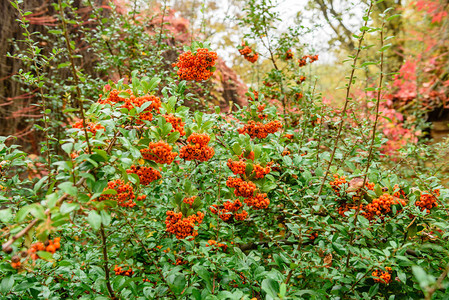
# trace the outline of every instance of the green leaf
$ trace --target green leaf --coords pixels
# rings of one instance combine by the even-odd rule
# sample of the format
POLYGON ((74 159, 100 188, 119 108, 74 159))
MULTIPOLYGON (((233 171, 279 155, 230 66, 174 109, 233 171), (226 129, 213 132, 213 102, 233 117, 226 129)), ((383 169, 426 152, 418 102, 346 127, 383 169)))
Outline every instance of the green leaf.
POLYGON ((101 216, 95 211, 93 210, 91 211, 90 211, 88 216, 87 219, 87 220, 91 226, 94 230, 98 230, 100 228, 102 220, 101 216))
POLYGON ((105 226, 109 226, 111 222, 112 219, 110 214, 107 212, 103 210, 101 211, 100 212, 102 223, 105 226))
POLYGON ((130 98, 130 94, 126 92, 123 91, 118 94, 119 97, 127 99, 130 98))
POLYGON ((205 281, 206 285, 206 287, 210 293, 212 290, 212 286, 211 277, 210 273, 202 266, 196 265, 194 267, 193 265, 193 270, 201 279, 205 281))
POLYGON ((0 292, 3 294, 9 293, 11 290, 13 286, 15 281, 13 275, 9 275, 11 276, 4 277, 0 285, 0 292))
POLYGON ((73 184, 72 182, 64 182, 58 185, 59 189, 60 189, 65 193, 72 196, 76 196, 78 190, 77 189, 73 184))
POLYGON ((266 292, 266 294, 270 296, 275 299, 278 298, 278 294, 280 291, 279 283, 273 279, 271 278, 267 278, 262 281, 262 290, 266 292))
POLYGON ((41 205, 36 203, 29 206, 31 207, 30 212, 34 217, 38 219, 44 220, 46 219, 46 215, 44 209, 41 205))
POLYGON ((26 205, 19 210, 16 215, 16 221, 18 222, 22 222, 30 212, 32 208, 32 206, 30 205, 26 205))
POLYGON ((0 210, 0 221, 4 223, 5 223, 9 222, 12 218, 12 210, 11 208, 7 208, 7 209, 0 210))
POLYGON ((148 92, 150 92, 154 90, 157 86, 160 83, 161 79, 157 77, 153 77, 155 78, 152 78, 148 85, 148 92))
POLYGON ((400 281, 403 281, 401 282, 406 283, 407 278, 405 274, 405 273, 399 271, 398 270, 397 275, 400 281))
POLYGON ((357 218, 360 223, 363 227, 369 227, 369 223, 368 219, 367 219, 361 215, 358 215, 357 218))
POLYGON ((170 134, 167 140, 168 143, 172 143, 176 142, 179 138, 180 137, 180 133, 177 131, 171 133, 170 134))
POLYGON ((37 253, 39 257, 45 260, 52 261, 53 259, 53 257, 51 253, 46 251, 38 251, 37 253))
POLYGON ((60 213, 64 215, 67 214, 68 214, 73 211, 79 209, 79 205, 76 203, 69 203, 65 202, 61 205, 60 209, 60 213))

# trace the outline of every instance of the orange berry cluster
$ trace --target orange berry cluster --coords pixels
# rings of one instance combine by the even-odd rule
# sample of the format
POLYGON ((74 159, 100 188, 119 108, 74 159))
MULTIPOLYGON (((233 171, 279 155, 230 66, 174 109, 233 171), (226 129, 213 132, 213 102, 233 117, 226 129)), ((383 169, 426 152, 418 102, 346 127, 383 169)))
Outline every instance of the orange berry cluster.
POLYGON ((259 113, 258 118, 262 120, 268 118, 268 115, 264 113, 263 112, 266 106, 265 104, 262 104, 257 107, 259 113))
POLYGON ((121 91, 115 89, 110 92, 109 96, 105 99, 101 99, 102 95, 101 94, 98 103, 103 104, 114 104, 120 102, 125 102, 121 107, 130 110, 137 107, 141 107, 144 103, 151 102, 150 106, 149 106, 137 117, 140 119, 135 122, 138 124, 143 124, 142 120, 153 121, 153 115, 151 112, 153 109, 158 114, 162 104, 160 98, 153 95, 148 95, 137 97, 133 94, 131 90, 122 91, 130 95, 129 98, 124 98, 119 96, 121 91))
POLYGON ((134 273, 134 272, 130 266, 129 269, 126 270, 119 266, 115 265, 114 271, 116 276, 117 275, 118 275, 131 277, 134 273))
POLYGON ((124 108, 128 108, 126 109, 130 110, 135 107, 141 107, 144 103, 149 102, 151 102, 150 106, 148 106, 139 116, 139 120, 135 123, 139 124, 143 124, 142 120, 152 121, 153 119, 153 114, 150 112, 153 110, 157 113, 159 113, 162 105, 160 98, 157 97, 153 95, 149 95, 138 97, 133 96, 135 95, 131 95, 129 99, 126 99, 124 104, 121 106, 124 108))
POLYGON ((258 101, 259 99, 259 92, 257 91, 251 91, 248 93, 252 93, 253 95, 253 97, 249 96, 248 95, 248 100, 251 101, 251 100, 258 101))
POLYGON ((124 183, 124 181, 120 179, 115 179, 117 180, 110 181, 105 189, 105 190, 112 189, 117 191, 117 194, 113 195, 109 194, 103 195, 99 198, 100 201, 109 200, 116 200, 119 206, 132 208, 137 204, 134 202, 135 196, 132 186, 124 183))
POLYGON ((281 155, 283 156, 287 156, 291 154, 291 152, 287 149, 285 149, 282 153, 281 155))
POLYGON ((243 221, 248 217, 248 213, 244 210, 241 211, 243 212, 237 213, 237 211, 243 207, 243 205, 240 200, 236 199, 234 202, 230 201, 226 201, 223 206, 225 208, 219 209, 219 207, 215 204, 211 206, 210 207, 210 211, 214 214, 218 214, 219 218, 226 222, 230 220, 233 218, 238 221, 243 221))
POLYGON ((294 138, 294 134, 285 134, 284 137, 291 140, 292 139, 294 138))
POLYGON ((35 260, 39 258, 38 254, 36 253, 39 251, 45 251, 49 252, 53 254, 57 251, 56 250, 60 249, 60 237, 58 237, 53 240, 49 240, 44 243, 40 242, 39 242, 32 244, 28 250, 28 253, 33 260, 35 260))
POLYGON ((241 213, 234 213, 234 219, 240 221, 244 221, 248 216, 248 215, 247 211, 243 210, 242 211, 241 213))
POLYGON ((198 196, 193 196, 191 197, 187 197, 183 199, 183 202, 189 205, 191 209, 191 206, 192 208, 194 202, 197 197, 198 196))
POLYGON ((363 207, 363 210, 362 215, 369 220, 372 220, 375 216, 379 216, 388 214, 391 210, 391 206, 397 204, 402 203, 400 204, 405 205, 405 201, 395 197, 387 193, 382 194, 380 197, 375 199, 370 203, 363 207))
POLYGON ((234 213, 238 211, 239 209, 243 207, 243 205, 239 199, 237 199, 232 202, 233 201, 227 201, 223 204, 224 208, 223 210, 234 213))
POLYGON ((271 169, 270 165, 267 165, 265 168, 258 164, 257 163, 254 167, 255 176, 257 179, 261 179, 262 178, 271 171, 271 169))
MULTIPOLYGON (((395 192, 394 191, 393 196, 394 196, 398 198, 404 198, 406 197, 405 192, 401 189, 400 188, 398 184, 395 184, 393 188, 393 190, 399 190, 395 192)), ((438 191, 439 193, 439 190, 438 191)))
MULTIPOLYGON (((110 104, 112 105, 119 102, 124 102, 126 99, 122 97, 119 96, 119 95, 121 91, 116 90, 118 89, 114 89, 109 93, 108 98, 104 99, 102 99, 102 95, 100 95, 100 99, 98 101, 99 104, 110 104)), ((132 91, 128 89, 128 90, 123 91, 131 95, 132 93, 132 91)))
POLYGON ((387 271, 376 270, 372 272, 372 275, 375 282, 377 282, 385 284, 389 284, 391 281, 391 273, 389 273, 393 270, 389 267, 386 267, 385 270, 387 271))
POLYGON ((132 165, 130 169, 126 170, 126 172, 130 174, 133 173, 138 175, 140 180, 140 184, 143 185, 147 185, 154 181, 161 179, 161 175, 159 171, 152 168, 153 167, 147 167, 139 166, 132 165))
POLYGON ((318 55, 306 55, 304 56, 298 60, 299 67, 302 67, 306 65, 307 63, 307 59, 309 59, 309 63, 312 63, 318 60, 318 55))
POLYGON ((282 126, 282 124, 278 121, 272 121, 266 124, 261 123, 250 120, 243 128, 239 128, 238 131, 241 135, 246 133, 252 138, 256 138, 256 137, 261 139, 267 137, 269 133, 274 133, 278 131, 282 126))
POLYGON ((430 209, 431 209, 438 206, 436 195, 437 196, 440 196, 440 192, 439 189, 435 189, 433 192, 436 196, 435 196, 427 192, 421 193, 420 198, 420 200, 415 202, 415 206, 416 205, 422 209, 420 210, 424 210, 427 209, 430 213, 430 209))
POLYGON ((241 47, 241 49, 239 49, 239 53, 248 61, 252 63, 255 63, 258 59, 259 55, 248 46, 247 47, 246 43, 243 43, 241 47))
POLYGON ((211 159, 215 153, 213 148, 206 145, 210 142, 210 137, 206 134, 192 133, 187 140, 190 144, 185 146, 180 149, 180 157, 188 161, 197 160, 203 162, 207 161, 211 159))
POLYGON ((177 73, 182 80, 190 80, 201 81, 209 79, 213 74, 213 67, 215 64, 218 57, 216 52, 210 51, 205 48, 198 48, 195 54, 189 51, 182 53, 178 58, 178 62, 172 65, 178 68, 177 73))
POLYGON ((292 50, 290 49, 286 51, 285 58, 286 60, 290 60, 293 59, 294 56, 292 50))
POLYGON ((303 97, 303 93, 301 92, 297 92, 299 93, 295 93, 295 97, 297 101, 301 100, 303 97))
POLYGON ((299 84, 303 83, 306 79, 306 77, 304 76, 300 76, 297 82, 299 84))
POLYGON ((235 175, 244 174, 245 174, 246 166, 246 165, 245 161, 241 160, 237 161, 234 161, 230 158, 229 157, 227 164, 227 165, 235 175))
POLYGON ((11 260, 11 267, 15 269, 19 269, 21 266, 21 262, 19 256, 15 255, 14 255, 11 260))
POLYGON ((226 182, 227 187, 235 188, 234 193, 238 198, 238 196, 245 197, 253 197, 256 190, 256 185, 252 182, 248 182, 241 179, 242 178, 229 177, 226 182))
POLYGON ((165 222, 166 226, 166 231, 171 232, 169 233, 175 234, 177 239, 183 239, 189 236, 195 237, 199 234, 194 228, 197 224, 201 224, 205 215, 201 212, 198 212, 185 218, 183 218, 182 212, 175 213, 174 211, 167 211, 167 217, 165 222))
POLYGON ((226 244, 222 243, 217 243, 217 241, 213 240, 208 240, 208 244, 207 242, 206 247, 210 247, 216 250, 222 249, 223 253, 224 252, 227 250, 228 246, 226 244))
POLYGON ((173 129, 170 131, 173 132, 178 131, 180 134, 180 136, 184 136, 186 134, 184 130, 185 123, 184 123, 180 117, 176 117, 172 114, 168 114, 170 115, 163 115, 163 116, 167 122, 171 124, 173 129))
POLYGON ((150 142, 148 148, 142 149, 140 151, 144 159, 155 161, 156 163, 167 164, 171 164, 174 159, 174 158, 179 154, 175 152, 171 152, 172 150, 172 146, 162 141, 158 141, 160 142, 150 142))
POLYGON ((261 209, 265 209, 269 206, 270 202, 271 201, 267 198, 267 194, 265 193, 260 193, 253 197, 249 197, 244 200, 245 203, 250 207, 257 210, 261 209))
POLYGON ((340 197, 340 188, 343 184, 347 183, 345 176, 341 176, 341 178, 338 174, 334 174, 333 177, 334 177, 334 181, 331 181, 330 184, 332 188, 336 194, 336 195, 340 197))
MULTIPOLYGON (((100 124, 98 124, 90 122, 91 123, 87 123, 86 130, 90 132, 94 135, 96 134, 97 130, 106 129, 100 124)), ((73 123, 72 128, 84 129, 83 128, 83 122, 81 119, 74 124, 73 123)))

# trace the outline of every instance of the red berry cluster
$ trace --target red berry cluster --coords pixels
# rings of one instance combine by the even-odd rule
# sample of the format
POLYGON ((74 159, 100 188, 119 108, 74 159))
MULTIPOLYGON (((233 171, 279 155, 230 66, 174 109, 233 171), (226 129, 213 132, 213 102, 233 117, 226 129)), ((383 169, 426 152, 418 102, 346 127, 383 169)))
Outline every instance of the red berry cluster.
POLYGON ((207 242, 206 247, 210 247, 215 250, 219 250, 220 248, 224 253, 227 250, 228 246, 226 244, 222 243, 217 243, 217 241, 213 240, 208 240, 208 244, 207 242))
POLYGON ((47 240, 45 243, 39 242, 32 244, 28 250, 28 253, 33 260, 35 260, 39 258, 37 254, 38 251, 45 251, 49 252, 53 254, 57 251, 56 250, 60 249, 60 237, 57 237, 53 239, 55 240, 47 240))
POLYGON ((155 143, 151 141, 148 147, 149 148, 141 149, 140 151, 144 159, 151 160, 157 163, 166 164, 171 164, 174 159, 174 158, 179 154, 175 152, 171 152, 172 150, 172 146, 162 141, 160 141, 155 143))
POLYGON ((264 110, 266 106, 265 104, 262 104, 257 107, 259 113, 258 118, 262 120, 267 118, 268 116, 267 114, 263 113, 264 110))
POLYGON ((134 273, 134 272, 130 266, 127 270, 126 270, 119 266, 115 265, 114 271, 116 276, 117 275, 118 275, 131 277, 134 273))
POLYGON ((143 185, 147 185, 154 181, 161 179, 161 175, 159 171, 152 168, 153 167, 148 167, 138 166, 132 165, 130 169, 126 170, 127 173, 133 173, 138 175, 140 180, 140 184, 143 185))
POLYGON ((379 283, 388 284, 391 282, 391 273, 389 273, 393 270, 389 267, 387 267, 386 266, 385 271, 380 270, 376 270, 372 272, 372 274, 374 281, 379 283))
POLYGON ((306 65, 307 63, 307 59, 309 59, 309 63, 312 63, 318 60, 318 55, 306 55, 304 56, 298 60, 299 67, 302 67, 306 65))
POLYGON ((271 171, 271 167, 269 166, 272 164, 270 164, 265 167, 260 166, 262 165, 257 164, 255 165, 254 166, 255 178, 260 179, 262 178, 271 171))
POLYGON ((233 201, 227 201, 223 204, 223 208, 219 209, 217 205, 215 204, 210 207, 210 211, 214 214, 218 214, 219 218, 226 222, 227 221, 231 220, 231 218, 234 218, 235 220, 242 221, 246 219, 248 215, 248 213, 244 210, 243 209, 240 213, 236 212, 241 209, 243 205, 239 199, 237 199, 233 201))
POLYGON ((304 76, 300 76, 297 82, 299 84, 303 83, 306 79, 306 77, 304 76))
POLYGON ((185 123, 184 123, 180 117, 176 117, 172 114, 168 114, 170 115, 163 115, 166 121, 172 125, 172 131, 170 132, 174 132, 176 131, 180 133, 180 136, 184 136, 186 134, 184 130, 185 123))
POLYGON ((189 205, 190 208, 192 208, 194 202, 197 197, 198 196, 194 196, 190 197, 187 197, 183 199, 183 202, 189 205))
MULTIPOLYGON (((110 104, 112 105, 119 102, 124 102, 126 99, 122 97, 119 96, 120 92, 123 92, 116 89, 114 89, 109 93, 108 98, 104 99, 102 99, 102 95, 100 95, 100 97, 98 101, 99 104, 110 104)), ((132 91, 128 89, 129 90, 122 91, 131 95, 132 93, 132 91)))
POLYGON ((260 209, 265 209, 269 206, 270 202, 271 201, 267 198, 267 194, 265 193, 260 193, 262 194, 257 194, 257 195, 253 197, 249 197, 244 200, 245 203, 250 207, 257 210, 260 209))
POLYGON ((210 51, 205 48, 198 48, 195 54, 189 51, 182 53, 178 58, 178 62, 172 65, 178 68, 177 73, 182 80, 190 80, 201 81, 209 79, 213 74, 213 68, 215 64, 218 57, 216 52, 210 51))
POLYGON ((420 200, 415 202, 415 205, 421 208, 421 210, 425 210, 427 209, 429 213, 431 208, 439 206, 438 205, 436 195, 437 196, 440 196, 440 192, 439 189, 435 189, 433 192, 436 196, 435 196, 427 192, 421 193, 420 198, 420 200))
POLYGON ((334 181, 331 181, 330 184, 332 188, 336 194, 336 195, 340 197, 340 189, 342 185, 347 183, 345 176, 339 176, 338 174, 334 174, 333 177, 334 177, 334 181))
POLYGON ((285 58, 286 60, 290 60, 293 59, 294 56, 292 50, 290 49, 286 51, 285 58))
POLYGON ((206 145, 210 142, 210 137, 206 134, 193 133, 188 137, 187 141, 189 144, 185 146, 180 149, 180 157, 188 161, 197 160, 203 162, 207 161, 211 159, 215 153, 213 148, 206 145))
POLYGON ((230 157, 230 159, 228 159, 227 165, 235 175, 244 174, 245 174, 246 166, 246 165, 245 161, 241 160, 237 161, 233 161, 230 157))
POLYGON ((385 193, 378 198, 372 200, 373 201, 362 208, 362 215, 369 220, 373 220, 375 216, 382 216, 388 214, 391 210, 392 205, 399 204, 406 205, 405 201, 395 197, 387 193, 385 193))
MULTIPOLYGON (((98 124, 90 122, 91 123, 86 123, 86 130, 90 132, 94 135, 96 134, 97 130, 102 130, 106 129, 100 124, 98 124)), ((73 123, 72 128, 84 129, 83 128, 83 122, 81 119, 74 124, 73 123)))
POLYGON ((184 218, 181 212, 176 213, 173 211, 167 211, 167 217, 165 222, 166 226, 166 231, 176 235, 176 238, 183 239, 189 236, 195 237, 199 234, 194 228, 197 224, 201 224, 205 215, 201 212, 197 212, 197 213, 184 218))
POLYGON ((118 192, 114 195, 111 194, 103 195, 99 198, 100 201, 109 200, 115 200, 119 206, 132 208, 137 204, 134 202, 135 196, 133 188, 129 183, 125 184, 123 180, 119 179, 115 179, 117 180, 110 181, 105 189, 105 190, 112 189, 118 192))
POLYGON ((256 138, 256 137, 261 139, 267 137, 269 133, 274 133, 278 131, 282 126, 282 124, 278 121, 272 121, 266 124, 261 123, 250 120, 243 128, 239 128, 238 131, 241 135, 246 133, 252 138, 256 138))
POLYGON ((254 51, 247 45, 246 46, 246 42, 244 42, 240 48, 239 46, 239 53, 248 61, 252 63, 254 63, 258 60, 259 54, 254 51))
MULTIPOLYGON (((227 165, 235 175, 241 175, 245 174, 246 169, 246 165, 245 158, 242 158, 238 161, 234 161, 230 158, 227 163, 227 165)), ((260 166, 262 165, 256 164, 253 167, 253 173, 255 174, 255 178, 257 179, 261 179, 262 178, 271 171, 271 163, 270 163, 265 167, 260 166)))
POLYGON ((242 197, 253 197, 256 190, 256 185, 252 182, 248 182, 241 179, 242 178, 229 177, 227 180, 226 184, 228 187, 235 188, 234 193, 237 197, 241 196, 242 197))
POLYGON ((122 106, 123 108, 127 108, 129 110, 136 107, 141 107, 144 103, 151 102, 151 103, 139 116, 139 120, 136 121, 137 124, 143 124, 142 120, 152 121, 153 119, 153 114, 150 112, 154 110, 158 114, 162 105, 160 98, 157 97, 153 95, 149 95, 138 97, 133 96, 135 95, 131 95, 130 98, 126 99, 124 104, 122 106))
POLYGON ((259 99, 259 93, 260 92, 251 90, 248 92, 253 94, 253 97, 251 97, 251 95, 247 97, 249 101, 253 101, 251 100, 258 101, 259 99))

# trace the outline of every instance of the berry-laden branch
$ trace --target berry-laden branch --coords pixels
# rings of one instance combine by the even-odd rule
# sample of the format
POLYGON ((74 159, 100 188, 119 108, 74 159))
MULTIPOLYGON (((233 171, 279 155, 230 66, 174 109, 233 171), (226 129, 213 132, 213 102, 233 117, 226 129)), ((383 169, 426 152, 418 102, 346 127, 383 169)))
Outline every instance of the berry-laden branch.
MULTIPOLYGON (((341 136, 342 129, 344 124, 344 119, 349 102, 349 96, 353 81, 357 62, 361 51, 361 46, 365 36, 366 30, 362 30, 362 32, 360 36, 356 54, 353 59, 352 68, 348 84, 346 90, 346 94, 345 103, 341 115, 341 121, 338 130, 333 149, 325 174, 323 178, 318 192, 316 198, 320 197, 325 183, 328 176, 330 172, 330 168, 334 159, 335 154, 338 146, 338 142, 341 136)), ((373 6, 373 2, 370 2, 370 5, 368 9, 367 13, 365 17, 365 22, 363 26, 366 29, 368 22, 373 6)))
MULTIPOLYGON (((350 238, 349 245, 353 246, 352 245, 354 241, 354 236, 358 218, 361 209, 361 205, 362 194, 365 186, 367 182, 368 171, 371 164, 372 157, 379 116, 379 110, 383 80, 383 71, 384 59, 383 40, 384 42, 383 33, 385 25, 385 20, 384 20, 381 27, 380 34, 380 50, 381 48, 380 71, 379 84, 377 89, 376 110, 375 119, 373 127, 370 147, 362 187, 358 190, 357 194, 357 202, 356 207, 357 207, 353 223, 353 227, 350 233, 350 238)), ((349 262, 351 253, 350 246, 348 249, 348 254, 346 262, 346 268, 350 267, 349 266, 349 262)))
POLYGON ((63 33, 65 38, 67 50, 69 55, 70 62, 72 74, 75 81, 76 88, 77 94, 77 101, 79 106, 81 118, 82 118, 83 125, 86 141, 89 153, 90 154, 92 153, 87 130, 87 125, 84 110, 82 95, 79 84, 80 81, 75 66, 70 40, 67 27, 67 22, 64 15, 64 9, 62 5, 62 1, 58 0, 59 8, 59 12, 61 17, 61 21, 63 29, 63 33))
MULTIPOLYGON (((15 235, 9 240, 3 244, 2 245, 2 250, 7 253, 11 251, 11 245, 17 240, 22 237, 30 231, 37 223, 40 219, 35 218, 37 219, 32 220, 24 229, 15 235)), ((63 201, 70 195, 65 193, 56 201, 56 205, 59 205, 63 201)), ((82 178, 74 185, 77 187, 81 186, 84 182, 86 178, 82 178)), ((49 215, 50 214, 50 210, 46 209, 44 214, 49 215)))

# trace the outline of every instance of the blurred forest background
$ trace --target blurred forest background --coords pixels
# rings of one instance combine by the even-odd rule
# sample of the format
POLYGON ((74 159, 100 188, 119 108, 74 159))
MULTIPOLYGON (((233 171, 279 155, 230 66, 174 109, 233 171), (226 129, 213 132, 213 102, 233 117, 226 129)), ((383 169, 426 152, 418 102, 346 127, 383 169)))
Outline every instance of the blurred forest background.
MULTIPOLYGON (((68 33, 73 44, 74 55, 84 86, 82 92, 86 98, 95 100, 98 93, 92 90, 92 86, 102 87, 109 79, 114 80, 129 74, 129 70, 150 67, 147 58, 156 46, 145 43, 147 36, 158 36, 166 50, 154 72, 168 72, 180 49, 194 40, 208 40, 221 57, 211 91, 204 95, 202 103, 190 103, 197 109, 206 109, 218 104, 226 110, 234 104, 245 105, 244 95, 249 87, 259 91, 266 79, 259 76, 271 68, 270 55, 263 46, 263 39, 248 42, 261 54, 256 64, 249 64, 240 56, 236 47, 240 45, 245 35, 239 28, 238 24, 245 2, 237 0, 218 1, 208 0, 167 1, 79 0, 69 1, 70 7, 64 8, 68 26, 64 29, 58 11, 58 1, 44 0, 26 0, 23 11, 31 11, 26 17, 28 28, 44 55, 49 55, 62 44, 61 34, 68 33)), ((449 24, 447 0, 387 0, 376 4, 379 12, 391 7, 394 17, 387 24, 387 36, 391 36, 386 66, 389 75, 383 108, 385 118, 390 125, 384 127, 384 133, 395 136, 400 147, 401 139, 434 138, 438 140, 448 134, 449 106, 447 102, 449 81, 448 46, 449 24)), ((308 65, 306 72, 319 90, 325 102, 338 108, 344 100, 344 89, 337 89, 343 85, 350 66, 341 62, 355 51, 355 33, 362 23, 362 15, 368 4, 366 0, 356 3, 344 0, 315 0, 311 1, 282 1, 274 4, 279 17, 266 16, 278 30, 267 34, 282 36, 293 24, 298 42, 290 46, 296 58, 304 54, 319 54, 319 62, 308 65)), ((38 91, 17 74, 38 69, 44 76, 43 91, 52 90, 52 117, 62 123, 67 121, 67 115, 62 113, 75 88, 65 53, 55 53, 51 59, 59 63, 55 69, 54 63, 41 65, 19 59, 29 45, 22 40, 23 29, 17 21, 18 13, 8 0, 0 0, 0 135, 12 135, 18 137, 18 143, 37 149, 39 138, 34 125, 41 117, 40 109, 36 104, 38 91)), ((375 60, 375 51, 368 50, 361 59, 363 66, 356 71, 357 81, 352 97, 362 106, 368 105, 366 88, 375 83, 378 66, 369 62, 375 60)), ((191 91, 201 92, 200 84, 191 91)))

